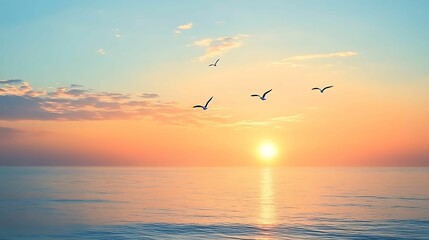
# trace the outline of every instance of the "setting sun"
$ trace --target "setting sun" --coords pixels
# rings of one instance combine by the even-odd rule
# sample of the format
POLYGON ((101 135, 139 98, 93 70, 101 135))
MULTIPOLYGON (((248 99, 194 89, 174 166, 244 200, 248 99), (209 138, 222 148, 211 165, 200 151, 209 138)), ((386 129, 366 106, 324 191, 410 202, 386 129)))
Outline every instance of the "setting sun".
POLYGON ((260 145, 258 149, 259 155, 260 155, 262 159, 266 160, 270 160, 276 155, 277 151, 276 147, 272 144, 270 143, 266 143, 261 145, 260 145))

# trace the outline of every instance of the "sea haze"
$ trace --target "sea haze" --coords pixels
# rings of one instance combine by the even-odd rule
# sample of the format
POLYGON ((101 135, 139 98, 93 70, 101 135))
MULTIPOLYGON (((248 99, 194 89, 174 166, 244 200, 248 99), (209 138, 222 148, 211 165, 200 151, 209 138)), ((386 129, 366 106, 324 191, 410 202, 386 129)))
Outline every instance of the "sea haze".
POLYGON ((43 240, 60 239, 348 239, 429 239, 429 168, 174 168, 54 167, 0 167, 0 239, 38 239, 43 240))

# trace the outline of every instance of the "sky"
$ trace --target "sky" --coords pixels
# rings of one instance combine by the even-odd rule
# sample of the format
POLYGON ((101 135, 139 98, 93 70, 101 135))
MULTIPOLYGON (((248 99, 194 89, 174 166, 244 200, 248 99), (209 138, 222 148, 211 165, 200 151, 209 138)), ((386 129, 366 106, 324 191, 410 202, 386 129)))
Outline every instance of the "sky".
POLYGON ((427 13, 429 2, 421 0, 411 1, 274 1, 61 1, 0 0, 0 165, 119 166, 259 166, 263 165, 288 166, 429 166, 429 56, 429 17, 427 13), (258 151, 265 143, 277 151, 268 163, 258 151), (251 93, 261 94, 272 88, 265 101, 250 97, 251 93), (203 104, 213 96, 208 110, 194 109, 194 105, 203 104), (322 93, 310 89, 330 85, 335 86, 322 93), (221 59, 216 67, 208 67, 217 59, 221 59))

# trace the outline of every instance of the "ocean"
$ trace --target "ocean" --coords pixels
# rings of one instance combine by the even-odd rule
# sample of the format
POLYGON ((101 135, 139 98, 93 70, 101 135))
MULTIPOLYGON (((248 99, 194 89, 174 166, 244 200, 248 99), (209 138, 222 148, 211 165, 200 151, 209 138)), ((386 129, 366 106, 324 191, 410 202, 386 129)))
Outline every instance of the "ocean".
POLYGON ((163 168, 111 167, 0 167, 0 240, 26 239, 37 240, 63 239, 67 240, 78 239, 134 239, 345 239, 429 239, 429 168, 163 168))

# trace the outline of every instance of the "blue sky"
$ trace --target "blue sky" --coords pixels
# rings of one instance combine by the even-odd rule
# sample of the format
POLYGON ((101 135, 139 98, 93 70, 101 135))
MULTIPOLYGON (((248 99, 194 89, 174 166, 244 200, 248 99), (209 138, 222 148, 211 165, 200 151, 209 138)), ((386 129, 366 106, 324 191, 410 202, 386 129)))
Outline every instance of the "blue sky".
POLYGON ((195 68, 192 63, 201 53, 201 49, 188 46, 193 40, 211 37, 247 34, 251 36, 246 44, 246 49, 242 48, 232 57, 236 62, 264 61, 269 62, 296 55, 351 50, 359 52, 358 62, 362 65, 372 64, 381 71, 387 66, 397 71, 384 76, 388 81, 405 81, 394 76, 408 76, 413 79, 421 79, 428 74, 427 68, 429 51, 426 42, 429 36, 427 9, 429 5, 427 1, 206 1, 165 1, 161 3, 154 1, 0 1, 0 53, 0 79, 23 78, 38 87, 50 87, 62 84, 76 83, 101 90, 130 91, 140 88, 157 88, 151 83, 160 80, 151 78, 152 74, 160 68, 176 64, 181 68, 195 68), (192 22, 194 26, 178 35, 174 34, 175 27, 192 22), (101 47, 106 53, 103 57, 96 53, 101 47), (250 48, 253 54, 248 54, 250 48))

